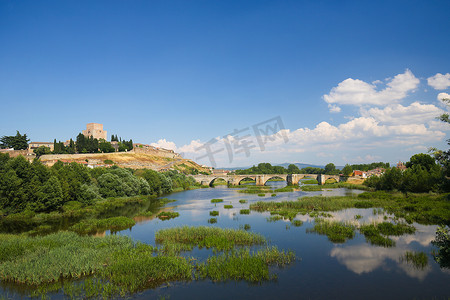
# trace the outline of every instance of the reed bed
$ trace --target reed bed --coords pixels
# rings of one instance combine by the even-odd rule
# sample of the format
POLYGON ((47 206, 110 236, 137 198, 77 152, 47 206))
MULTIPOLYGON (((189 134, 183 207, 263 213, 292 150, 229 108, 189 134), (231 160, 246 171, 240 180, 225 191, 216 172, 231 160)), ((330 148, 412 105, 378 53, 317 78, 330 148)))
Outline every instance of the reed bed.
POLYGON ((407 224, 401 223, 397 224, 393 224, 389 222, 381 222, 383 223, 361 225, 359 229, 360 233, 364 235, 366 239, 366 241, 373 245, 376 245, 386 247, 391 247, 395 246, 395 242, 387 236, 399 236, 405 234, 412 234, 416 231, 415 227, 407 224))
POLYGON ((316 233, 322 235, 326 235, 331 242, 336 243, 343 243, 347 241, 345 240, 352 239, 355 235, 355 227, 348 223, 346 223, 321 219, 315 219, 315 224, 313 228, 308 228, 307 231, 309 233, 316 233))
POLYGON ((121 236, 107 236, 103 238, 98 238, 87 236, 80 236, 72 232, 58 232, 58 233, 40 237, 14 236, 6 239, 2 239, 0 246, 1 259, 0 266, 0 276, 1 280, 30 285, 38 285, 46 283, 57 282, 60 278, 75 279, 80 278, 97 272, 102 268, 105 262, 115 251, 134 248, 134 244, 129 237, 121 236))
POLYGON ((400 258, 400 261, 403 261, 411 265, 415 268, 419 270, 421 270, 425 269, 428 265, 428 258, 426 254, 427 253, 422 252, 408 251, 406 251, 404 255, 400 258))
POLYGON ((156 216, 161 220, 168 220, 174 218, 179 217, 179 213, 177 212, 176 212, 165 211, 160 213, 156 216))
POLYGON ((294 188, 290 186, 287 186, 282 188, 276 189, 274 191, 275 193, 282 192, 293 192, 294 190, 294 188))
POLYGON ((269 266, 275 265, 280 266, 285 266, 295 261, 295 254, 290 251, 286 252, 278 250, 276 247, 261 249, 257 252, 252 252, 247 248, 232 251, 208 258, 207 263, 202 263, 197 266, 198 276, 203 279, 208 278, 216 281, 239 280, 243 280, 255 283, 275 279, 277 275, 269 273, 269 266))
POLYGON ((155 242, 162 244, 166 242, 170 242, 186 244, 197 246, 200 248, 214 248, 218 250, 229 250, 236 246, 248 246, 264 244, 266 241, 264 237, 258 234, 240 230, 201 226, 195 227, 184 226, 180 227, 159 230, 155 236, 155 242))
POLYGON ((97 220, 98 219, 90 219, 84 220, 70 227, 69 230, 76 232, 80 234, 91 234, 107 230, 111 230, 111 232, 115 232, 130 228, 135 225, 135 221, 131 218, 120 216, 122 217, 115 217, 97 220))

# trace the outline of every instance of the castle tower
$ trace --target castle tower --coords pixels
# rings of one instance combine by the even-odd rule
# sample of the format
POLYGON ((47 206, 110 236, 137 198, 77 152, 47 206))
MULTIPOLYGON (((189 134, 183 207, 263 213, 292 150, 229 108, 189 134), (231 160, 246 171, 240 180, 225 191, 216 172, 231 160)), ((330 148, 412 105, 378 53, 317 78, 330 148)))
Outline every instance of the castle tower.
POLYGON ((83 130, 82 133, 85 137, 93 136, 93 138, 98 139, 102 139, 106 140, 107 138, 107 131, 103 130, 103 124, 93 123, 88 123, 86 127, 86 130, 83 130))

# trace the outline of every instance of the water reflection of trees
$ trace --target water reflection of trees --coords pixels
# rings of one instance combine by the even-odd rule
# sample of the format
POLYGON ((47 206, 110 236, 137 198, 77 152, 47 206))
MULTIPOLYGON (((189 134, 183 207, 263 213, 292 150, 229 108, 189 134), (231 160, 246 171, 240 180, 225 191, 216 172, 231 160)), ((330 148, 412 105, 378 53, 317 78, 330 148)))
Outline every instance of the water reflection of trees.
POLYGON ((431 243, 438 248, 438 252, 434 253, 434 257, 435 261, 439 264, 441 268, 446 269, 450 269, 450 232, 448 226, 439 226, 436 230, 436 237, 431 243))

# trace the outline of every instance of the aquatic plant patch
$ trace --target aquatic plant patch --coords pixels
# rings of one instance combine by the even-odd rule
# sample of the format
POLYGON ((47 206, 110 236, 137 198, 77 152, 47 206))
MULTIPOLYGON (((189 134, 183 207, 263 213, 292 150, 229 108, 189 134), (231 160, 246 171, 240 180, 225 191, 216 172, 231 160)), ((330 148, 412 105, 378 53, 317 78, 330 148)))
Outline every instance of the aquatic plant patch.
POLYGON ((336 243, 343 243, 349 239, 352 239, 355 235, 355 227, 348 223, 346 223, 315 218, 315 223, 313 228, 308 228, 307 231, 309 233, 316 233, 322 235, 326 235, 331 242, 336 243))
POLYGON ((179 215, 179 213, 177 212, 165 211, 160 213, 156 216, 161 220, 167 220, 178 217, 179 215))
POLYGON ((406 251, 404 255, 400 258, 400 261, 403 261, 411 265, 415 268, 419 270, 423 270, 428 264, 428 258, 426 254, 424 252, 406 251))
POLYGON ((286 252, 278 250, 276 247, 262 249, 255 253, 246 248, 224 253, 218 256, 214 256, 207 259, 206 263, 202 263, 197 266, 199 275, 198 276, 203 279, 208 278, 216 281, 239 280, 243 280, 251 282, 259 282, 269 280, 276 278, 276 274, 269 274, 269 266, 273 265, 282 266, 292 263, 295 259, 295 254, 290 251, 286 252))
POLYGON ((215 248, 219 250, 224 250, 231 249, 236 246, 247 246, 264 244, 266 241, 264 237, 258 234, 240 230, 201 226, 195 227, 184 226, 182 227, 178 227, 159 230, 155 236, 155 241, 158 243, 171 242, 187 244, 197 246, 200 248, 204 247, 209 248, 215 248))
POLYGON ((74 231, 80 234, 90 234, 98 232, 107 230, 111 230, 111 232, 115 232, 130 228, 135 225, 135 221, 131 218, 120 216, 122 217, 115 217, 103 219, 90 219, 84 220, 74 225, 69 228, 70 231, 74 231))

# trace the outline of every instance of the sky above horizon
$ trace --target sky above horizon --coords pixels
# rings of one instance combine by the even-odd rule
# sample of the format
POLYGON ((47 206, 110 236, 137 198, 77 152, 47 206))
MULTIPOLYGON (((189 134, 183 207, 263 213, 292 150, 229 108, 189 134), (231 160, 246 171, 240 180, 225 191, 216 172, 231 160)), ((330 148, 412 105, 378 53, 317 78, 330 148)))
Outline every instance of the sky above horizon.
POLYGON ((91 122, 102 123, 107 132, 137 142, 172 149, 200 163, 217 167, 249 166, 261 162, 279 163, 296 162, 324 165, 330 162, 334 164, 407 161, 415 153, 426 153, 429 147, 447 149, 449 127, 435 118, 448 110, 441 99, 450 97, 450 1, 146 1, 22 1, 0 0, 0 135, 15 135, 16 130, 27 134, 32 142, 74 139, 91 122))

